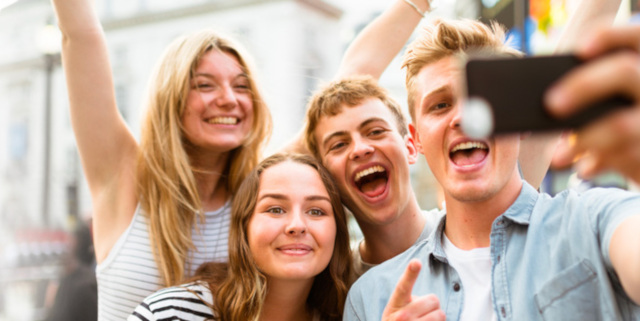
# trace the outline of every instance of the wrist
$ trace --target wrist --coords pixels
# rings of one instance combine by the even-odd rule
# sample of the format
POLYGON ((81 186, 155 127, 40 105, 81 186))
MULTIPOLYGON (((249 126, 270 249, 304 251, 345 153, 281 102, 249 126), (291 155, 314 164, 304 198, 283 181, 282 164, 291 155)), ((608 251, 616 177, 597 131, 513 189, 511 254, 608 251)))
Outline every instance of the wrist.
POLYGON ((428 13, 432 10, 431 3, 432 0, 420 0, 416 1, 412 0, 403 0, 407 5, 414 9, 415 12, 422 17, 425 17, 427 13, 428 13))

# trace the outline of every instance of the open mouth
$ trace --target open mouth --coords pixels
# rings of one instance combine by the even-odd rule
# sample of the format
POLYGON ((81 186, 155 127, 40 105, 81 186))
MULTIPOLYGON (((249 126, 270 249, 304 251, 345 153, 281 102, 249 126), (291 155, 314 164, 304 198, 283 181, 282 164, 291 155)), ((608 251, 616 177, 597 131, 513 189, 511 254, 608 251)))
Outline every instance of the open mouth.
POLYGON ((385 190, 387 184, 388 178, 388 174, 385 168, 379 165, 375 165, 356 173, 354 181, 357 188, 364 194, 369 197, 373 197, 381 195, 385 190))
POLYGON ((477 141, 467 141, 455 145, 451 150, 449 154, 450 158, 455 165, 460 166, 469 166, 477 164, 483 161, 487 157, 489 150, 487 144, 483 142, 477 141))
POLYGON ((239 119, 235 117, 214 117, 209 119, 206 121, 210 124, 217 124, 230 125, 234 125, 238 123, 239 121, 239 119))

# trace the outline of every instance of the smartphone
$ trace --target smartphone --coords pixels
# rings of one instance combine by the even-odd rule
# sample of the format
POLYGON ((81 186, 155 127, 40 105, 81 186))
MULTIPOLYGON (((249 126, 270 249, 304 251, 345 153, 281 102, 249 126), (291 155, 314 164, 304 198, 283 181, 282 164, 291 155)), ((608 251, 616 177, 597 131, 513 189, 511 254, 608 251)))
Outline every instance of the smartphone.
POLYGON ((556 55, 552 56, 537 56, 520 58, 508 57, 472 57, 465 64, 465 77, 467 98, 462 114, 462 127, 466 134, 472 137, 485 137, 495 134, 529 131, 545 131, 580 127, 589 122, 615 109, 625 106, 631 106, 631 100, 624 97, 613 97, 598 103, 567 119, 557 119, 548 114, 544 107, 543 100, 544 94, 551 85, 566 73, 582 63, 577 57, 570 55, 556 55))

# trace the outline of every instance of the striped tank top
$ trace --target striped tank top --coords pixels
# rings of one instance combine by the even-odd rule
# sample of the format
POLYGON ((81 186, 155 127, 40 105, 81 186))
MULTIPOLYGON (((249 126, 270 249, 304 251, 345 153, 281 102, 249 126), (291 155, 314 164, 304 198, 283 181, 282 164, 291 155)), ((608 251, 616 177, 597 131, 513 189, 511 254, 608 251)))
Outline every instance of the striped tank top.
MULTIPOLYGON (((147 219, 138 206, 130 225, 113 247, 105 260, 97 266, 96 271, 98 286, 98 320, 102 321, 115 320, 125 320, 144 298, 163 287, 157 266, 154 259, 150 244, 147 219)), ((223 207, 215 211, 205 213, 205 223, 199 227, 200 233, 196 232, 196 227, 192 232, 194 245, 196 250, 191 253, 185 268, 189 276, 193 275, 198 266, 208 261, 226 262, 228 258, 228 236, 230 220, 230 202, 227 202, 223 207)), ((200 225, 199 219, 195 221, 200 225)))
MULTIPOLYGON (((208 305, 213 305, 213 296, 206 283, 202 282, 195 282, 178 286, 162 289, 147 297, 134 311, 127 321, 149 321, 172 320, 206 321, 213 319, 212 308, 208 305)), ((316 311, 313 315, 313 321, 321 321, 320 314, 316 311)))

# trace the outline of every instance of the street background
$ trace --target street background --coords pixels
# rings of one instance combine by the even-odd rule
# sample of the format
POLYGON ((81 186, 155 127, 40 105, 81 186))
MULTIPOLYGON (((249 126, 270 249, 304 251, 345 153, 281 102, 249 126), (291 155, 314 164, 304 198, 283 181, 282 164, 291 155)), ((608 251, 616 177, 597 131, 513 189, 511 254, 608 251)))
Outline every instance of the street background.
MULTIPOLYGON (((64 75, 60 63, 60 39, 51 5, 48 0, 0 0, 0 320, 44 320, 55 296, 56 284, 65 270, 65 261, 69 259, 73 229, 91 218, 91 200, 82 172, 70 123, 64 75)), ((275 152, 297 133, 301 126, 307 99, 320 82, 332 80, 344 51, 357 32, 389 5, 391 0, 96 0, 95 4, 104 27, 109 47, 119 109, 134 135, 138 137, 147 80, 153 66, 164 48, 178 35, 204 27, 212 27, 231 35, 248 49, 258 70, 258 84, 262 85, 274 119, 274 129, 267 153, 275 152)), ((438 17, 496 18, 509 27, 517 41, 532 54, 549 53, 576 0, 472 0, 434 0, 434 8, 425 21, 438 17)), ((551 171, 542 187, 545 191, 553 193, 568 186, 587 187, 597 185, 628 187, 625 181, 615 174, 604 175, 592 182, 580 182, 571 170, 551 171)), ((422 157, 412 168, 413 182, 421 207, 427 209, 438 207, 437 186, 422 157)), ((397 57, 379 81, 405 107, 404 75, 397 57)), ((626 21, 633 9, 629 1, 625 0, 617 20, 626 21)), ((353 233, 357 238, 358 232, 354 225, 353 233)))

